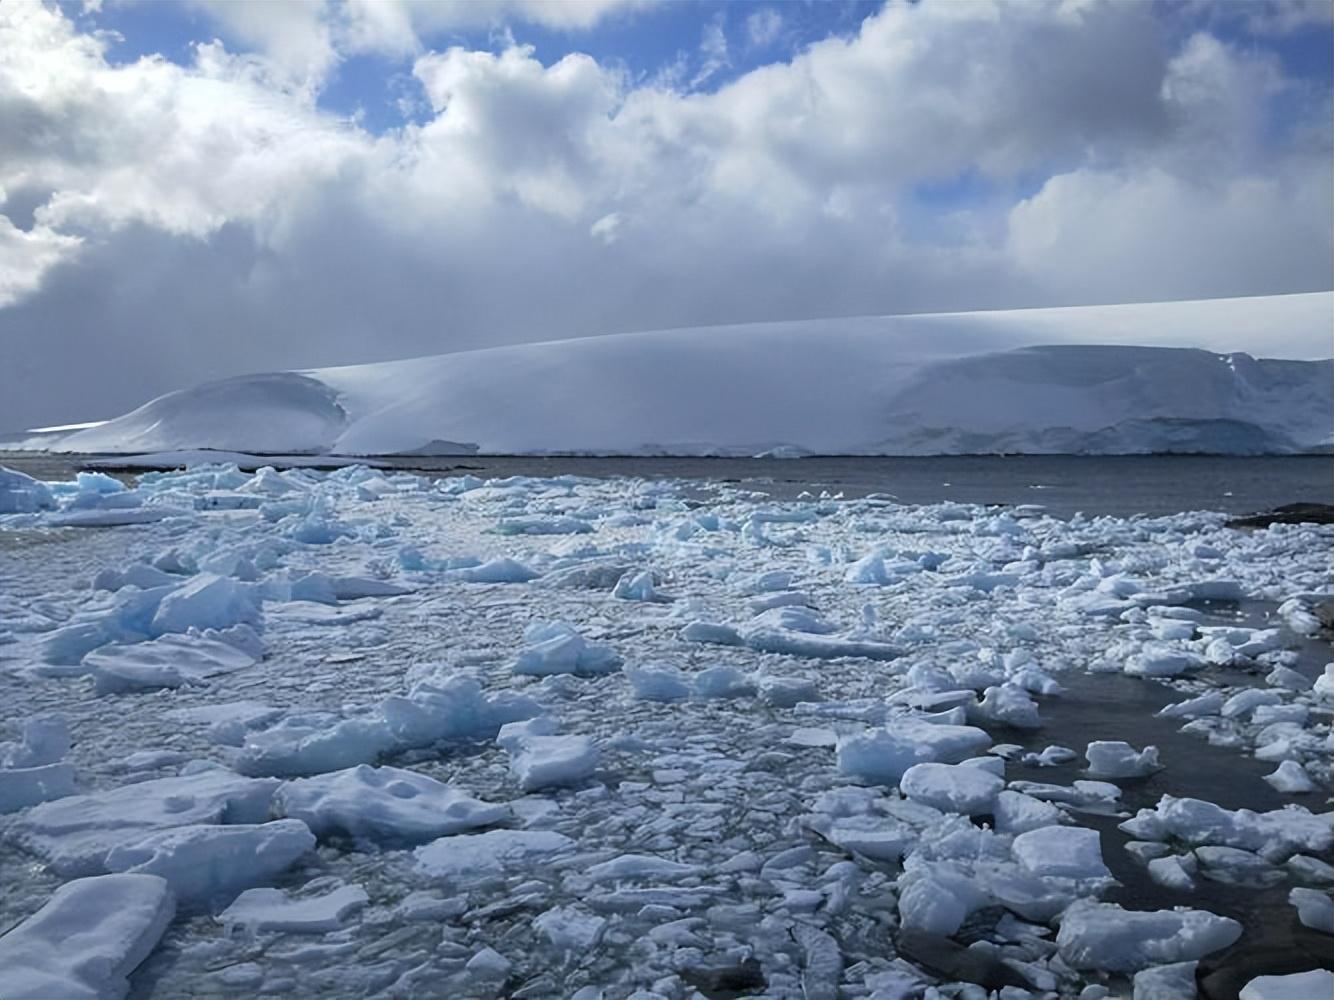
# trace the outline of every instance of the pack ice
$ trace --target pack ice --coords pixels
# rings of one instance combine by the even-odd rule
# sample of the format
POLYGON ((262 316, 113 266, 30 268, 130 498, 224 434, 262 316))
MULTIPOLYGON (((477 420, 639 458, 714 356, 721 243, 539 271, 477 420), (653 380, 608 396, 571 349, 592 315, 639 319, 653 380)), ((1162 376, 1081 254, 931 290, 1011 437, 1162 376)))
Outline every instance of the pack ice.
MULTIPOLYGON (((1219 963, 1257 997, 1306 986, 1311 968, 1285 967, 1283 982, 1239 965, 1265 932, 1255 914, 1283 914, 1298 957, 1332 927, 1331 660, 1324 629, 1334 528, 1295 524, 1238 532, 1212 511, 1120 519, 944 503, 912 508, 884 496, 776 501, 751 484, 454 475, 433 480, 390 469, 259 470, 216 464, 144 474, 132 487, 98 474, 52 483, 5 478, 11 511, 0 515, 0 673, 9 710, 0 727, 0 961, 17 996, 228 995, 688 998, 730 991, 774 997, 1003 996, 1187 995, 1207 962, 1219 963), (1065 725, 1067 714, 1126 686, 1144 694, 1146 736, 1065 725), (132 524, 122 516, 145 509, 164 516, 132 524), (74 531, 69 514, 106 517, 74 531)), ((344 428, 340 399, 288 381, 276 388, 344 428)))

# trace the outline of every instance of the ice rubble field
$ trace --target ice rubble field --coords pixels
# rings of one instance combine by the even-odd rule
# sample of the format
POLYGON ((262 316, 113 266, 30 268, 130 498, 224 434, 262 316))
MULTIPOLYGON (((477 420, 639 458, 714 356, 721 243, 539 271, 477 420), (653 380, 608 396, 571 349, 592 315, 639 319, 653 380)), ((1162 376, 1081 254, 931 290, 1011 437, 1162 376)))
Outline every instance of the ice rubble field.
MULTIPOLYGON (((96 472, 49 485, 0 470, 0 739, 0 991, 6 999, 253 995, 429 997, 918 997, 1195 996, 1195 962, 1245 942, 1242 923, 1194 904, 1196 886, 1280 889, 1293 930, 1334 934, 1331 781, 1334 669, 1303 673, 1293 646, 1320 629, 1314 606, 1330 591, 1331 528, 1280 525, 1250 533, 1224 528, 1222 514, 1054 520, 1037 508, 902 507, 883 497, 774 503, 740 488, 628 480, 424 478, 359 469, 246 473, 218 466, 143 475, 134 489, 96 472), (1124 785, 1177 763, 1152 748, 1105 740, 1033 753, 1028 765, 1083 761, 1087 773, 1070 783, 1006 780, 1084 671, 1153 678, 1180 693, 1167 715, 1200 738, 1266 762, 1285 806, 1259 813, 1171 795, 1135 813, 1120 806, 1124 785), (1178 904, 1137 912, 1104 900, 1129 864, 1178 904), (1248 598, 1278 605, 1271 627, 1212 624, 1199 602, 1248 598), (1124 848, 1092 827, 1110 814, 1133 839, 1124 848)), ((1245 1000, 1330 996, 1332 973, 1286 971, 1245 985, 1245 1000)))

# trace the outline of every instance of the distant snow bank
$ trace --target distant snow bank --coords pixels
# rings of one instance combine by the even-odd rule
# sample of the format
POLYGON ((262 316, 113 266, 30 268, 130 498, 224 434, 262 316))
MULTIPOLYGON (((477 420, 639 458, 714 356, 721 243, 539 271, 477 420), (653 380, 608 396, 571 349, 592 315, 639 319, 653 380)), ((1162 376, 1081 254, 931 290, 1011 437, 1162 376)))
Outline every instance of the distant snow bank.
POLYGON ((1246 353, 1219 354, 1185 347, 1135 347, 1208 341, 1263 346, 1276 331, 1334 331, 1334 292, 1243 299, 792 322, 665 331, 519 345, 378 364, 243 376, 170 393, 105 424, 16 442, 13 446, 62 451, 125 453, 213 449, 265 454, 375 455, 524 454, 724 455, 1210 452, 1248 454, 1305 451, 1334 445, 1334 361, 1259 360, 1246 353))

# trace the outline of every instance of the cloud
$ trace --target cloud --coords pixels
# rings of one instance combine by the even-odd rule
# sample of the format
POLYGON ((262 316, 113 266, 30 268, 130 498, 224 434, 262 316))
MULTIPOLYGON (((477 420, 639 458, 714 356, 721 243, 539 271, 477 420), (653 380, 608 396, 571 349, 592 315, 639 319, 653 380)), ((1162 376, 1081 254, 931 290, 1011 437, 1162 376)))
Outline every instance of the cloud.
MULTIPOLYGON (((0 231, 0 428, 106 417, 180 384, 251 370, 350 363, 557 337, 719 322, 1258 293, 1329 287, 1331 245, 1329 89, 1288 79, 1265 52, 1200 33, 1175 42, 1148 5, 1113 3, 890 3, 847 38, 829 38, 707 91, 678 90, 576 52, 545 64, 521 43, 490 51, 421 48, 425 19, 511 15, 523 5, 337 5, 319 13, 338 54, 361 23, 360 43, 413 53, 413 77, 430 106, 420 120, 376 136, 318 108, 299 59, 274 38, 243 54, 207 40, 186 67, 153 57, 120 66, 55 8, 0 3, 0 231), (974 193, 941 203, 953 187, 974 193)), ((546 18, 613 17, 619 8, 596 4, 546 18)))
POLYGON ((748 42, 752 49, 763 49, 772 45, 780 37, 784 24, 782 15, 774 8, 766 7, 747 15, 745 23, 748 42))
POLYGON ((704 27, 699 48, 701 63, 691 82, 691 89, 699 87, 731 65, 723 13, 719 12, 704 27))

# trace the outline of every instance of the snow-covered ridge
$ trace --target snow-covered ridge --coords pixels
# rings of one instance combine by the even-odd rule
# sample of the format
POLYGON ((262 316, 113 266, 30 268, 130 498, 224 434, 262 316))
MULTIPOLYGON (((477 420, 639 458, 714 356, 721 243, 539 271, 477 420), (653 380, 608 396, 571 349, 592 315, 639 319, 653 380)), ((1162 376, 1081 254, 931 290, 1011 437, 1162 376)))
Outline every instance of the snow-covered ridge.
POLYGON ((365 455, 414 453, 785 454, 1138 453, 1150 452, 1283 453, 1334 444, 1334 361, 1257 360, 1275 330, 1334 330, 1334 292, 1228 300, 791 322, 653 332, 510 346, 378 364, 243 376, 171 393, 97 427, 29 438, 21 446, 67 451, 126 453, 208 448, 263 453, 365 455), (1186 347, 1132 346, 1199 343, 1246 345, 1252 352, 1220 354, 1186 347))

